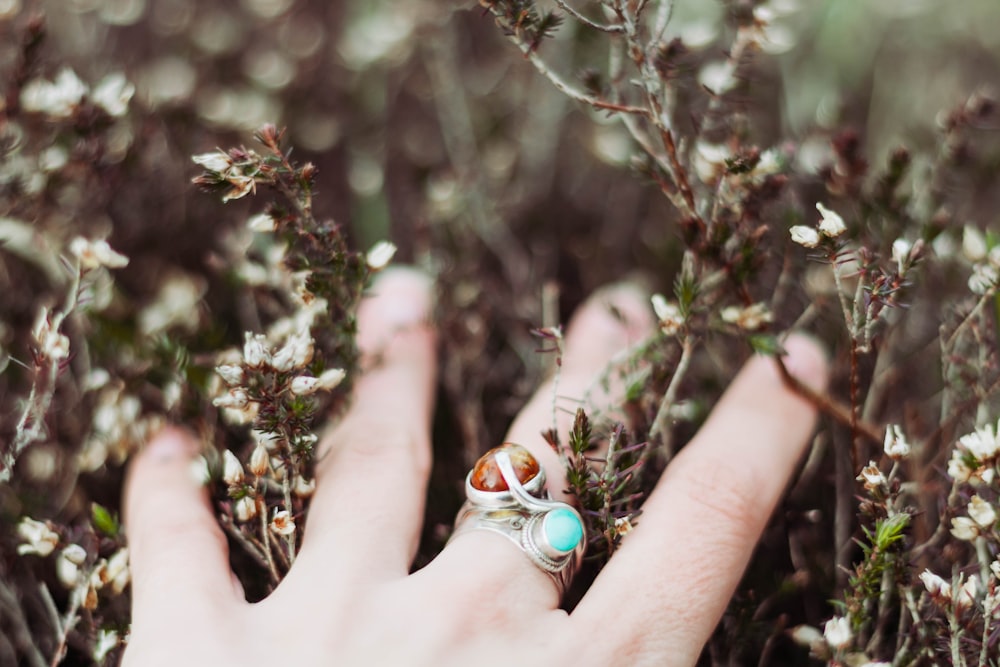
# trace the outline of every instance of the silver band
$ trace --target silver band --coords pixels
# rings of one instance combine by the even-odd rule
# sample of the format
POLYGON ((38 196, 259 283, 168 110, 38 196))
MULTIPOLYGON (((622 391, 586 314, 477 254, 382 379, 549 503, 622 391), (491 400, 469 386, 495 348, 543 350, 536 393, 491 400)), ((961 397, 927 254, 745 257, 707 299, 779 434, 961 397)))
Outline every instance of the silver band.
POLYGON ((551 499, 545 487, 544 470, 540 469, 535 477, 522 484, 506 451, 495 451, 495 462, 508 488, 504 491, 485 491, 475 488, 472 482, 472 471, 467 475, 465 487, 467 500, 458 513, 451 539, 474 530, 487 530, 504 536, 520 548, 538 568, 550 576, 561 595, 565 592, 581 562, 586 546, 584 523, 578 512, 568 504, 551 499), (572 543, 578 531, 578 538, 572 543))

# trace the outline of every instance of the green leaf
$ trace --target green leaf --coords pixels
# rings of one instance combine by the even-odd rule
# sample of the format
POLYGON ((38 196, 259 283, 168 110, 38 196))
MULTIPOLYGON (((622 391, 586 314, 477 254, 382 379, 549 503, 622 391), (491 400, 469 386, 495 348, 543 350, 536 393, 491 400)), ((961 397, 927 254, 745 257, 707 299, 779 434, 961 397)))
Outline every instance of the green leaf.
POLYGON ((117 517, 113 515, 105 508, 97 503, 92 503, 91 514, 92 524, 97 531, 109 537, 113 538, 118 537, 121 531, 121 527, 117 517))
POLYGON ((748 337, 748 341, 755 353, 771 356, 777 356, 783 352, 783 348, 777 337, 771 334, 753 334, 748 337))

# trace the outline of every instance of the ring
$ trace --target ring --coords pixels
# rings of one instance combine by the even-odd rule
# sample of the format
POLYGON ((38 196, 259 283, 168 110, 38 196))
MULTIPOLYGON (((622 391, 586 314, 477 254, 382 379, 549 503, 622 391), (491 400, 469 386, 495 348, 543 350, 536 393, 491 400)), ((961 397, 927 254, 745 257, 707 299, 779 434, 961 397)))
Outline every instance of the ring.
POLYGON ((551 499, 545 485, 545 472, 527 449, 514 443, 506 443, 483 454, 466 478, 465 487, 467 500, 459 511, 451 539, 473 530, 486 530, 503 535, 517 545, 533 563, 552 578, 562 596, 580 564, 586 545, 584 522, 580 514, 570 505, 551 499))

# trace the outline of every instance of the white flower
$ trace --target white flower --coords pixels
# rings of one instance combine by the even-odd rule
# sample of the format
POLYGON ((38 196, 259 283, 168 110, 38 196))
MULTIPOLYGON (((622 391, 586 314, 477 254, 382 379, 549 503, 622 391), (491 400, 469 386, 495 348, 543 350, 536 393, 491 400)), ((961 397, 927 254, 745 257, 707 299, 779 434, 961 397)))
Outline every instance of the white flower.
POLYGON ((224 151, 215 151, 215 152, 193 155, 191 160, 209 172, 223 173, 229 170, 233 165, 232 159, 224 151))
POLYGON ((267 232, 274 231, 276 227, 275 219, 270 215, 266 213, 260 213, 250 218, 247 222, 248 229, 255 232, 267 232))
POLYGON ((968 511, 969 515, 980 527, 988 529, 992 527, 996 521, 997 517, 995 510, 991 504, 978 495, 974 495, 968 505, 968 511))
POLYGON ((899 274, 903 274, 905 269, 905 265, 913 246, 911 242, 903 238, 897 238, 892 245, 892 260, 896 262, 897 266, 897 270, 899 274))
POLYGON ((721 95, 731 90, 736 86, 738 82, 735 76, 734 66, 728 60, 721 60, 705 64, 699 73, 698 78, 699 83, 715 95, 721 95))
POLYGON ((106 240, 91 241, 83 237, 76 237, 69 245, 70 252, 78 259, 82 268, 90 270, 103 266, 109 268, 121 268, 127 266, 129 262, 129 258, 112 249, 106 240))
POLYGON ((856 479, 864 482, 865 489, 872 490, 884 486, 887 482, 886 478, 876 465, 874 461, 870 461, 868 465, 863 468, 856 479))
POLYGON ((962 248, 962 252, 969 261, 974 262, 979 262, 986 258, 988 248, 986 240, 983 234, 978 228, 967 225, 963 228, 962 248))
POLYGON ((797 225, 790 228, 789 231, 793 242, 808 248, 814 248, 820 243, 820 235, 816 230, 810 227, 801 225, 797 225))
POLYGON ((88 91, 87 87, 71 69, 65 68, 58 73, 54 82, 50 82, 42 79, 36 79, 28 82, 21 91, 20 102, 22 107, 25 111, 45 114, 55 118, 67 118, 72 115, 88 91))
POLYGON ((298 376, 291 381, 290 390, 294 395, 308 395, 314 393, 318 390, 318 378, 307 376, 298 376))
POLYGON ((397 249, 395 245, 385 240, 377 242, 366 254, 366 263, 371 270, 376 272, 385 268, 389 263, 395 254, 397 249))
POLYGON ((947 473, 953 479, 959 482, 968 482, 974 471, 966 464, 964 455, 961 450, 955 449, 948 464, 947 473))
POLYGON ((212 404, 217 407, 240 410, 248 406, 249 401, 249 396, 245 390, 237 387, 231 389, 225 394, 214 399, 212 404))
POLYGON ((91 95, 92 101, 107 112, 112 117, 123 117, 128 109, 128 105, 135 92, 135 88, 125 77, 123 73, 118 72, 107 75, 97 84, 91 95))
POLYGON ((81 546, 77 544, 70 544, 58 554, 55 564, 56 574, 61 584, 68 589, 72 589, 76 587, 80 581, 80 566, 85 563, 87 556, 86 550, 81 546))
POLYGON ((739 328, 750 331, 758 329, 764 324, 773 321, 773 316, 765 303, 756 303, 746 307, 730 306, 722 309, 720 316, 723 321, 729 323, 737 325, 739 328))
POLYGON ((968 288, 975 294, 981 295, 985 294, 995 287, 1000 281, 1000 273, 996 267, 988 264, 978 264, 973 267, 973 272, 968 281, 968 288))
POLYGON ((995 457, 1000 449, 1000 439, 991 424, 987 424, 977 428, 974 432, 961 437, 958 443, 978 460, 983 461, 995 457))
POLYGON ((699 179, 706 184, 711 184, 724 174, 727 160, 732 157, 732 152, 726 144, 714 144, 698 141, 692 154, 692 160, 695 171, 699 179))
POLYGON ((18 545, 17 550, 18 555, 28 555, 33 554, 41 556, 47 556, 52 553, 59 541, 59 536, 49 528, 46 522, 37 521, 25 516, 18 525, 17 531, 23 543, 18 545))
POLYGON ((789 634, 792 640, 797 644, 804 647, 811 648, 815 646, 821 646, 824 641, 824 636, 817 628, 807 625, 800 625, 791 629, 789 634))
POLYGON ((227 449, 223 453, 223 479, 229 486, 236 486, 242 484, 244 480, 244 470, 242 464, 232 451, 227 449))
POLYGON ((269 468, 269 454, 266 447, 263 443, 258 442, 251 455, 248 468, 252 474, 258 477, 264 476, 269 468))
POLYGON ((283 536, 293 535, 296 529, 296 525, 290 513, 286 510, 275 511, 271 519, 270 526, 271 530, 277 534, 283 536))
POLYGON ((990 565, 991 572, 1000 580, 1000 558, 993 561, 990 565))
POLYGON ((283 372, 302 367, 309 363, 312 358, 314 350, 314 342, 308 329, 304 329, 290 336, 286 341, 285 345, 273 355, 271 364, 274 369, 283 372))
POLYGON ((891 459, 898 460, 910 456, 911 448, 904 435, 899 425, 891 424, 887 426, 884 443, 884 451, 891 459))
POLYGON ((951 520, 952 525, 951 534, 957 539, 965 541, 973 541, 980 533, 979 527, 973 519, 966 517, 956 517, 951 520))
POLYGON ((840 235, 846 231, 846 226, 844 221, 840 215, 833 211, 827 208, 821 203, 817 202, 816 207, 822 217, 819 227, 819 231, 827 237, 834 238, 840 235))
POLYGON ((246 332, 243 355, 246 364, 251 367, 259 367, 271 364, 271 356, 267 344, 267 340, 265 336, 261 334, 254 335, 250 332, 246 332))
POLYGON ((68 337, 53 329, 47 308, 43 307, 40 311, 32 331, 38 352, 44 357, 57 362, 67 358, 70 351, 70 343, 68 337))
POLYGON ((315 480, 307 480, 300 475, 295 477, 294 485, 291 492, 296 496, 302 498, 310 497, 315 491, 315 480))
POLYGON ((346 376, 345 370, 336 368, 324 371, 318 378, 318 390, 331 390, 340 384, 346 376))
POLYGON ((685 319, 678 305, 672 302, 668 302, 662 294, 654 294, 651 298, 651 302, 655 313, 658 318, 661 330, 668 336, 672 336, 677 334, 684 323, 685 319))
POLYGON ((933 573, 929 569, 925 569, 919 576, 927 591, 934 597, 941 596, 947 598, 951 598, 951 587, 950 583, 939 576, 933 573))
POLYGON ((111 589, 114 594, 120 594, 130 581, 129 552, 127 547, 123 547, 116 552, 106 561, 105 565, 100 571, 100 577, 103 584, 111 583, 111 589))
POLYGON ((234 503, 233 510, 236 520, 243 523, 253 520, 257 515, 257 505, 254 498, 248 496, 244 496, 234 503))
POLYGON ((959 608, 969 607, 973 605, 980 589, 978 577, 973 573, 969 578, 959 589, 956 600, 956 606, 959 608))
POLYGON ((852 632, 849 619, 846 617, 836 616, 826 622, 823 633, 827 643, 833 649, 842 649, 848 646, 852 639, 852 632))
POLYGON ((97 633, 92 656, 96 664, 104 664, 105 659, 110 651, 114 649, 119 645, 120 641, 119 635, 116 631, 100 628, 97 633))
POLYGON ((227 385, 233 387, 238 386, 243 382, 244 376, 243 368, 238 365, 220 365, 215 368, 217 373, 227 385))

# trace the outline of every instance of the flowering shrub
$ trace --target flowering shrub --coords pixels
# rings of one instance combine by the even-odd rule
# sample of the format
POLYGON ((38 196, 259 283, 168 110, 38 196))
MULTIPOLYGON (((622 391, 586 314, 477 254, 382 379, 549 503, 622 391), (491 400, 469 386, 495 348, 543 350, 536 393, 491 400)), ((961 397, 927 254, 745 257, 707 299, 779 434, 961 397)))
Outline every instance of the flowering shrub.
POLYGON ((113 663, 128 637, 128 553, 117 512, 124 464, 157 427, 169 420, 188 424, 206 445, 198 468, 233 546, 233 565, 251 598, 266 596, 293 562, 307 517, 317 432, 343 409, 359 369, 354 313, 373 275, 398 258, 434 273, 443 352, 435 472, 418 566, 434 556, 448 534, 466 466, 497 441, 542 374, 558 374, 562 319, 587 291, 636 273, 650 284, 657 331, 598 380, 622 379, 627 405, 580 411, 565 443, 554 431, 540 435, 559 450, 590 529, 590 565, 574 585, 579 593, 641 519, 641 501, 748 354, 779 355, 784 331, 806 329, 827 343, 835 370, 831 390, 821 396, 785 377, 824 416, 808 455, 702 659, 703 664, 987 665, 1000 653, 1000 531, 998 527, 1000 242, 995 223, 996 103, 985 83, 995 78, 995 40, 968 25, 994 26, 1000 11, 986 0, 950 9, 946 21, 926 3, 675 2, 483 0, 475 8, 414 3, 289 0, 40 3, 0 2, 0 503, 0 664, 113 663), (926 81, 946 53, 957 76, 926 81))

